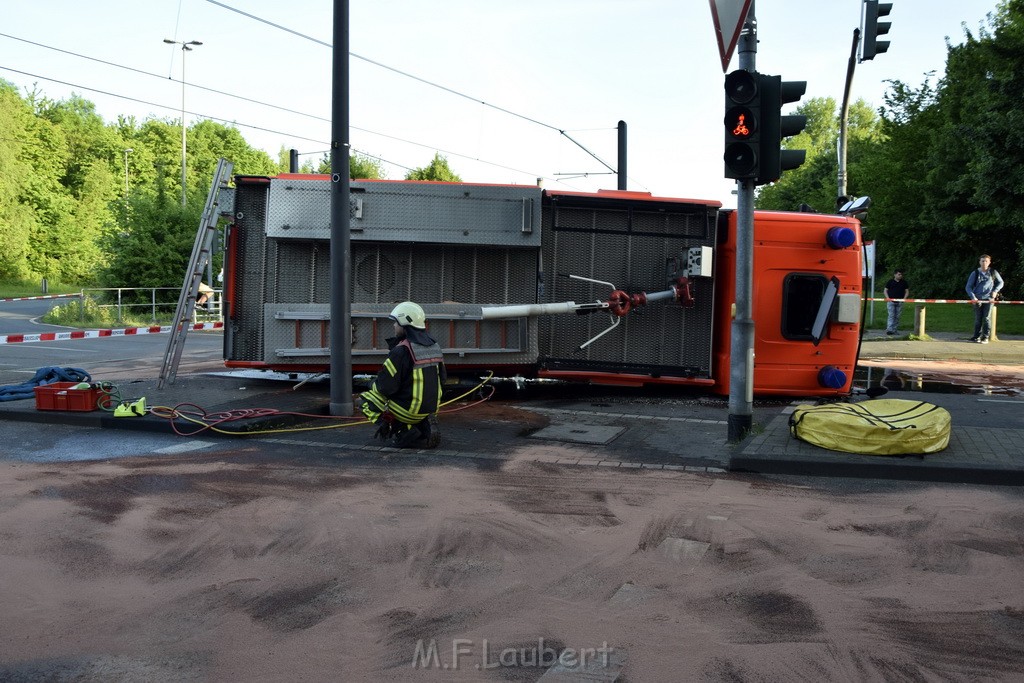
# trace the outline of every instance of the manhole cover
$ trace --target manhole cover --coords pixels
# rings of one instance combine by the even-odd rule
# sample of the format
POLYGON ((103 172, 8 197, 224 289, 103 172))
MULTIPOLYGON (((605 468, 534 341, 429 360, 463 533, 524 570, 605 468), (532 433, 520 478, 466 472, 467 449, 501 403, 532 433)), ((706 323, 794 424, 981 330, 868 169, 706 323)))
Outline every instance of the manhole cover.
POLYGON ((609 443, 625 431, 625 427, 620 427, 604 425, 591 425, 576 423, 570 424, 560 424, 550 425, 534 433, 531 437, 544 439, 586 444, 601 445, 609 443))

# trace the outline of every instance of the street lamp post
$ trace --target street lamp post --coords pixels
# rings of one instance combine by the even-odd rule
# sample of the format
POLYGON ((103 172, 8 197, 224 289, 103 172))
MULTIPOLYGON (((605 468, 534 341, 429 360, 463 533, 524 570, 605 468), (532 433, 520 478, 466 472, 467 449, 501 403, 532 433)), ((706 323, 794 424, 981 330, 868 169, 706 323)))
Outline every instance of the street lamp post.
POLYGON ((127 203, 129 191, 129 175, 128 158, 128 154, 134 151, 131 147, 123 150, 124 154, 125 178, 125 201, 127 207, 127 203))
POLYGON ((199 41, 176 41, 169 39, 164 39, 163 42, 168 44, 181 45, 182 53, 182 89, 181 124, 182 128, 181 141, 181 202, 183 209, 186 205, 186 133, 185 110, 185 53, 192 50, 192 46, 198 46, 204 44, 199 41))

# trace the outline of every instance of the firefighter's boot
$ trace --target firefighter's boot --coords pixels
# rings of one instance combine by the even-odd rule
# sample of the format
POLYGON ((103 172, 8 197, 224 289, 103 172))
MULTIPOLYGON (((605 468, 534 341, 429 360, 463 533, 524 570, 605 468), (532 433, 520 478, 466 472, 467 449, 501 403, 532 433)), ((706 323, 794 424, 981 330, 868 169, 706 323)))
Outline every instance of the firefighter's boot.
POLYGON ((433 449, 440 445, 441 437, 441 432, 436 414, 430 414, 427 419, 420 423, 420 427, 421 431, 424 435, 423 439, 424 443, 423 448, 433 449))
POLYGON ((421 438, 421 434, 418 425, 403 425, 395 435, 391 445, 396 448, 416 448, 420 447, 419 442, 421 438))
POLYGON ((436 415, 432 415, 415 425, 411 425, 401 431, 395 436, 392 445, 397 448, 411 448, 430 449, 435 448, 439 445, 441 436, 436 415))

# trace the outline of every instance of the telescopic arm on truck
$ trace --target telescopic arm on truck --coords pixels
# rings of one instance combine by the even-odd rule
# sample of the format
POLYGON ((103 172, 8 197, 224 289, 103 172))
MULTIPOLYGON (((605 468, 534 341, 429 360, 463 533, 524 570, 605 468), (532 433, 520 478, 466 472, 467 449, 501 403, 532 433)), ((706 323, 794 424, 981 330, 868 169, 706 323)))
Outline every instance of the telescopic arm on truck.
MULTIPOLYGON (((610 315, 612 325, 579 346, 579 350, 584 349, 617 327, 623 317, 632 311, 652 303, 673 302, 691 309, 695 304, 691 286, 691 275, 711 274, 700 266, 701 258, 696 258, 698 267, 694 268, 694 256, 689 256, 687 267, 681 271, 671 268, 669 289, 651 293, 643 292, 631 294, 608 282, 570 274, 568 278, 609 287, 612 291, 606 300, 584 303, 569 301, 564 302, 482 307, 481 319, 503 319, 572 313, 581 314, 604 312, 610 315)), ((710 254, 707 254, 707 267, 710 262, 710 254)), ((670 262, 679 265, 675 258, 670 262)))

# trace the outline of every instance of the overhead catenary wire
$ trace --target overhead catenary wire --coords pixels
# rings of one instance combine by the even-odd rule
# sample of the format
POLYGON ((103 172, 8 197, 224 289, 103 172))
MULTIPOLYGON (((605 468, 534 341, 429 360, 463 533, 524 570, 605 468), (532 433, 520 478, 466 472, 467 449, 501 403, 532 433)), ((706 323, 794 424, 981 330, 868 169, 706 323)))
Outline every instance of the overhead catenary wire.
MULTIPOLYGON (((176 112, 180 112, 181 108, 164 105, 133 97, 69 82, 0 65, 0 69, 15 73, 109 96, 176 112)), ((401 142, 437 151, 530 176, 542 178, 542 175, 490 161, 423 143, 416 142, 357 126, 349 126, 354 130, 395 140, 401 142)), ((186 109, 186 114, 241 127, 290 137, 320 144, 329 145, 329 141, 313 138, 219 117, 186 109)), ((394 165, 413 170, 396 162, 394 165)))
MULTIPOLYGON (((176 112, 181 112, 180 107, 173 107, 152 102, 133 97, 69 82, 0 65, 0 69, 39 79, 109 96, 176 112)), ((185 113, 191 115, 262 131, 309 141, 320 144, 330 144, 325 141, 254 125, 247 124, 202 113, 186 110, 185 113)))
MULTIPOLYGON (((183 81, 169 76, 165 78, 161 75, 118 63, 89 56, 0 32, 0 36, 76 57, 156 78, 176 82, 197 89, 329 123, 329 118, 312 114, 213 88, 183 81)), ((453 151, 440 149, 436 146, 413 141, 355 126, 349 125, 352 129, 409 144, 431 149, 462 158, 535 177, 546 177, 541 174, 516 168, 453 151)), ((180 108, 163 105, 63 81, 21 71, 7 67, 0 67, 17 73, 95 92, 177 112, 180 108)), ((316 142, 330 143, 281 131, 277 131, 250 124, 239 123, 231 120, 239 126, 316 142)), ((188 114, 218 121, 229 122, 229 120, 197 112, 187 111, 188 114)), ((367 155, 406 170, 415 170, 410 167, 378 157, 367 155)))
MULTIPOLYGON (((102 64, 167 81, 183 84, 181 79, 170 76, 165 76, 126 65, 97 58, 0 32, 0 36, 46 49, 102 64)), ((284 112, 330 123, 330 118, 320 116, 259 100, 189 82, 184 84, 192 88, 279 110, 284 112)), ((180 111, 180 107, 175 108, 180 111)))
MULTIPOLYGON (((569 135, 566 129, 539 120, 516 112, 446 86, 349 51, 349 56, 449 93, 506 114, 555 131, 568 139, 589 155, 614 173, 618 172, 594 153, 569 135)), ((333 45, 303 33, 233 7, 217 0, 206 0, 208 2, 251 19, 329 48, 333 49, 333 45)))
MULTIPOLYGON (((1 32, 0 36, 71 56, 163 80, 170 80, 193 88, 312 119, 330 123, 328 118, 213 88, 158 74, 115 62, 90 56, 1 32)), ((613 174, 618 172, 567 133, 571 132, 555 126, 486 102, 452 89, 354 53, 349 55, 374 65, 495 109, 557 132, 568 139, 607 168, 613 174)), ((355 126, 350 125, 351 129, 442 152, 462 158, 533 177, 542 177, 564 184, 564 178, 553 177, 486 160, 476 156, 460 153, 355 126)), ((136 98, 40 75, 0 66, 9 71, 122 99, 177 112, 180 108, 163 105, 136 98)), ((251 129, 325 144, 329 142, 251 124, 247 124, 198 112, 186 111, 187 114, 232 124, 251 129)), ((288 28, 263 19, 221 3, 214 3, 227 9, 325 46, 329 44, 288 28)), ((405 165, 381 159, 385 162, 407 170, 414 170, 405 165)), ((610 129, 610 128, 579 129, 581 131, 610 129)), ((584 173, 577 177, 593 175, 584 173)))
MULTIPOLYGON (((353 147, 352 146, 351 151, 365 157, 377 160, 389 165, 395 166, 408 171, 414 171, 415 169, 384 158, 373 154, 364 150, 353 147)), ((298 152, 298 156, 321 155, 329 154, 331 150, 329 149, 307 152, 298 152)))

